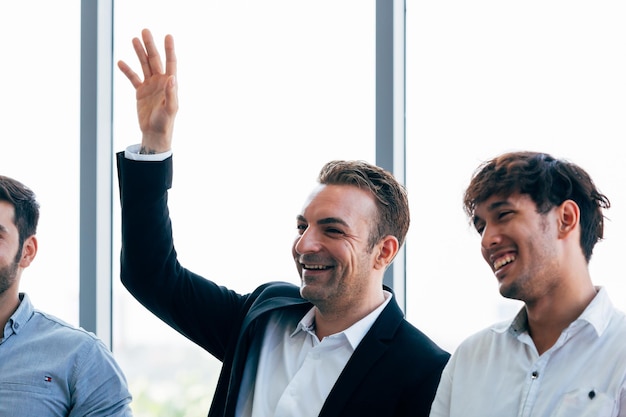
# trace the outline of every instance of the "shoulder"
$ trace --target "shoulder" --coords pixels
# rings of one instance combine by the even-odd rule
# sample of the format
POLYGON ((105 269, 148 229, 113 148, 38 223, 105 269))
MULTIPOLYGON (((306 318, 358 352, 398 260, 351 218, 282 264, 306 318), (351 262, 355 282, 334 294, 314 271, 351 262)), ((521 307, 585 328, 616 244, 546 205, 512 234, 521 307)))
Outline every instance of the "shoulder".
POLYGON ((458 363, 480 367, 487 366, 488 363, 508 357, 524 349, 524 343, 520 342, 510 326, 510 321, 506 322, 500 322, 469 335, 468 337, 461 341, 454 351, 449 365, 453 367, 458 363))
POLYGON ((299 287, 291 283, 278 281, 272 281, 264 284, 258 287, 251 293, 251 297, 255 299, 267 299, 277 297, 286 297, 298 300, 303 300, 301 296, 300 297, 299 287))
POLYGON ((122 373, 109 348, 93 333, 79 327, 74 326, 50 314, 35 310, 27 325, 20 329, 19 339, 21 348, 32 356, 45 359, 50 369, 55 369, 61 374, 67 373, 66 380, 79 381, 81 377, 96 379, 108 378, 111 373, 117 375, 122 373), (88 376, 94 369, 96 374, 88 376))
POLYGON ((403 318, 399 327, 395 337, 396 343, 399 349, 408 350, 412 351, 411 355, 415 357, 417 361, 423 361, 425 360, 446 363, 450 356, 450 353, 441 348, 438 344, 422 331, 403 318))
POLYGON ((275 281, 269 282, 258 287, 251 293, 246 296, 246 302, 247 306, 245 310, 253 312, 252 317, 261 313, 288 306, 297 305, 308 304, 310 303, 300 296, 300 290, 298 286, 285 282, 275 281))
POLYGON ((371 330, 381 338, 394 340, 396 345, 411 347, 420 346, 422 352, 437 353, 444 351, 428 336, 414 325, 407 321, 402 311, 396 301, 392 299, 381 313, 371 330))
POLYGON ((450 354, 442 348, 426 334, 405 319, 397 303, 392 299, 381 314, 364 339, 365 344, 371 346, 376 340, 388 346, 386 356, 390 358, 403 358, 399 361, 392 360, 404 370, 398 369, 398 372, 404 372, 408 369, 418 370, 425 373, 430 369, 441 369, 449 359, 450 354))
POLYGON ((106 348, 104 344, 95 334, 84 329, 73 325, 53 315, 37 310, 35 310, 29 324, 32 328, 33 332, 28 336, 37 341, 48 343, 54 342, 55 346, 64 346, 70 351, 76 351, 82 349, 87 349, 95 347, 99 349, 106 348))
POLYGON ((499 341, 504 341, 513 338, 511 324, 511 320, 507 320, 496 323, 470 334, 459 345, 459 349, 479 349, 481 346, 490 345, 499 341))

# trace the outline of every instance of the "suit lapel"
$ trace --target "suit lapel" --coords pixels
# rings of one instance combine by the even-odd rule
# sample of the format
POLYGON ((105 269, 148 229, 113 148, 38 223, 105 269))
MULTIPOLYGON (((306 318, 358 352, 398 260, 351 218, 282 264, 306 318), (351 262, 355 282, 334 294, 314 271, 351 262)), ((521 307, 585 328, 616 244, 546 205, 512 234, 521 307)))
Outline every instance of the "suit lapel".
POLYGON ((361 382, 371 370, 373 364, 377 362, 385 353, 389 347, 398 326, 403 318, 403 313, 393 298, 380 315, 357 348, 343 370, 325 402, 319 417, 333 417, 344 415, 344 408, 354 394, 355 390, 359 387, 361 382))
POLYGON ((244 319, 241 332, 242 334, 246 332, 248 326, 262 315, 270 311, 290 306, 302 305, 305 313, 303 315, 313 306, 305 300, 300 298, 298 299, 288 296, 280 297, 281 296, 263 300, 254 305, 244 319))
MULTIPOLYGON (((241 388, 240 384, 242 380, 243 375, 248 356, 252 354, 253 360, 257 359, 262 341, 262 336, 258 334, 257 329, 264 329, 263 315, 271 311, 281 308, 293 308, 302 310, 302 316, 313 306, 303 298, 286 295, 276 295, 267 293, 259 296, 244 319, 239 334, 239 339, 233 356, 232 371, 232 377, 230 378, 228 391, 229 399, 225 406, 226 410, 224 415, 234 415, 238 396, 241 388)), ((296 295, 299 294, 296 290, 296 295)))

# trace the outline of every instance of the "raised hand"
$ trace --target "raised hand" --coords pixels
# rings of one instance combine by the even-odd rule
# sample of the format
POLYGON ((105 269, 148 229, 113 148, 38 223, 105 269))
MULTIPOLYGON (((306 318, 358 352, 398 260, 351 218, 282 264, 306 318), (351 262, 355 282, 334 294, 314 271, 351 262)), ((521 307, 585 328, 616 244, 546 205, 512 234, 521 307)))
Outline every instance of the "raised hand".
POLYGON ((165 72, 163 72, 162 62, 151 33, 147 28, 142 31, 142 40, 133 37, 132 43, 142 68, 143 80, 121 59, 118 63, 118 67, 131 82, 136 91, 137 109, 139 123, 142 135, 141 153, 161 153, 171 149, 172 137, 175 117, 178 110, 178 105, 176 75, 176 60, 173 36, 169 35, 165 36, 165 72))

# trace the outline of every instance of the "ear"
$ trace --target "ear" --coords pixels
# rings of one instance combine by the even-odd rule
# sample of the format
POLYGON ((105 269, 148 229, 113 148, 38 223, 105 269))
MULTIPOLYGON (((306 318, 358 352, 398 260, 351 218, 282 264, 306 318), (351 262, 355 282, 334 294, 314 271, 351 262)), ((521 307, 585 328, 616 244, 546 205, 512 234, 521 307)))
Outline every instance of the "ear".
POLYGON ((383 238, 375 248, 377 255, 374 261, 374 269, 386 269, 392 262, 399 250, 399 244, 398 239, 394 236, 388 235, 383 238))
POLYGON ((558 215, 558 220, 559 228, 558 233, 560 238, 563 238, 569 235, 572 231, 577 230, 580 222, 580 210, 578 205, 572 200, 566 200, 559 206, 557 211, 558 215))
POLYGON ((33 234, 25 240, 23 244, 21 258, 18 265, 22 268, 28 267, 35 257, 38 249, 38 243, 36 238, 33 234))

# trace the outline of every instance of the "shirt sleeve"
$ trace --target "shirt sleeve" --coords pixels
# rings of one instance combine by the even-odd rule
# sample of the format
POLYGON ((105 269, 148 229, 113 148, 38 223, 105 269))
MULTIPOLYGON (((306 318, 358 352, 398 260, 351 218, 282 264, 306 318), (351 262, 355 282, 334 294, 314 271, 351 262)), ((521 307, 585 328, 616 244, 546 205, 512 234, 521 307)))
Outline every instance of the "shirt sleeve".
POLYGON ((452 363, 454 358, 451 359, 444 368, 430 411, 429 417, 450 417, 450 405, 451 393, 452 363))
POLYGON ((77 360, 74 372, 72 376, 72 387, 70 387, 73 407, 67 417, 80 417, 84 416, 97 417, 132 417, 130 405, 132 398, 129 392, 125 376, 109 350, 101 340, 93 340, 93 343, 88 344, 81 351, 81 355, 77 360))

